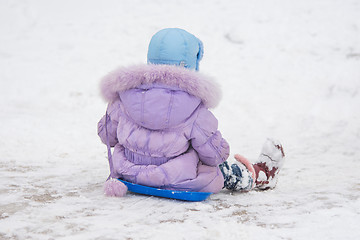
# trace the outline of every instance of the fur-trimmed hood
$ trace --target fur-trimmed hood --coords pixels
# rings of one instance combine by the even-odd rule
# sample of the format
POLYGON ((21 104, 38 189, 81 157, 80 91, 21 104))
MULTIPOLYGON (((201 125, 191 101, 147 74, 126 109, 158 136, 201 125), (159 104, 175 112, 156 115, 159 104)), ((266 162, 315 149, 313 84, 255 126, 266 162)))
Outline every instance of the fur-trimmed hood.
POLYGON ((106 101, 111 102, 115 100, 119 97, 118 92, 122 92, 139 86, 145 84, 163 84, 178 88, 188 93, 201 99, 204 104, 207 108, 213 108, 217 106, 221 98, 221 90, 219 84, 210 78, 200 73, 177 66, 167 65, 156 65, 151 64, 147 65, 139 65, 127 67, 121 67, 114 70, 102 78, 100 87, 102 96, 106 101))

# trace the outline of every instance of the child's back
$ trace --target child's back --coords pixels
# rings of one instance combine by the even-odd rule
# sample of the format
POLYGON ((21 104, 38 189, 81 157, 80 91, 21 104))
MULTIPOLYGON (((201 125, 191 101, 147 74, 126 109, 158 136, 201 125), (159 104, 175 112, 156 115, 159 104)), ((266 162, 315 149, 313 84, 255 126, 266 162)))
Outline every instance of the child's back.
POLYGON ((111 177, 123 179, 138 184, 167 189, 216 192, 220 191, 224 185, 224 180, 218 166, 229 157, 229 146, 217 129, 218 125, 216 119, 208 109, 217 105, 220 99, 220 91, 217 85, 208 78, 191 69, 198 70, 203 51, 201 42, 194 36, 181 29, 164 29, 153 36, 149 46, 148 59, 149 65, 138 66, 118 69, 107 75, 102 82, 102 94, 109 103, 107 113, 99 123, 99 135, 103 142, 114 148, 112 159, 113 165, 111 177))

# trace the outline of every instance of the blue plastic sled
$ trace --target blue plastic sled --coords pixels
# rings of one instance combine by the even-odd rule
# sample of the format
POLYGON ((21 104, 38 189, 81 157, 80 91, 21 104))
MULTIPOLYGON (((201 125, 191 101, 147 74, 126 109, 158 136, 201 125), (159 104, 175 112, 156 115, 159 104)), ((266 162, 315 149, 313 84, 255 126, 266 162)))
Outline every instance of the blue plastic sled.
POLYGON ((122 182, 127 186, 129 191, 136 193, 154 196, 167 198, 180 200, 187 201, 192 201, 194 202, 206 200, 212 193, 210 192, 193 192, 185 191, 169 190, 150 187, 132 183, 119 179, 118 180, 122 182))

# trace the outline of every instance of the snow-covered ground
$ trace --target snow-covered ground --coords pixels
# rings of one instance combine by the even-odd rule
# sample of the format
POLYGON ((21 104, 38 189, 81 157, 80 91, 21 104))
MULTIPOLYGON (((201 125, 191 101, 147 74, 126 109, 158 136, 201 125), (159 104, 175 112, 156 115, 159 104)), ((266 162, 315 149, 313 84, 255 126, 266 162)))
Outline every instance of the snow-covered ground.
POLYGON ((130 0, 82 1, 62 0, 50 1, 0 0, 0 239, 360 239, 360 108, 360 0, 314 0, 292 1, 286 0, 228 1, 206 0, 195 1, 165 0, 130 0), (256 160, 265 137, 271 136, 281 140, 288 156, 276 189, 264 192, 232 193, 224 191, 203 202, 193 203, 129 194, 124 198, 111 198, 103 196, 102 185, 108 174, 106 149, 97 136, 97 122, 105 112, 106 104, 100 97, 98 88, 99 78, 117 66, 145 63, 148 42, 155 32, 166 27, 181 27, 195 34, 205 43, 205 53, 200 72, 214 77, 221 83, 224 94, 223 101, 213 112, 218 118, 223 136, 230 142, 232 154, 239 153, 256 160))

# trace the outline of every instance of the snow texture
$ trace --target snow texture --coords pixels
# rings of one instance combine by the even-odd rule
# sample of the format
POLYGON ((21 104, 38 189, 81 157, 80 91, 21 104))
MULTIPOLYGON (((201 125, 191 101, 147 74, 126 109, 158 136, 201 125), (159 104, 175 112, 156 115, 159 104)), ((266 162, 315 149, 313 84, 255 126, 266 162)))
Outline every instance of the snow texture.
POLYGON ((162 0, 52 1, 0 0, 0 239, 284 239, 360 239, 360 173, 360 17, 360 2, 356 0, 315 0, 291 1, 285 0, 231 1, 203 0, 196 1, 162 0), (106 104, 99 95, 99 78, 116 67, 145 63, 148 43, 154 33, 165 27, 181 27, 194 34, 204 42, 205 54, 199 71, 218 80, 224 93, 222 101, 214 111, 219 121, 219 128, 230 144, 232 154, 239 153, 255 161, 267 136, 279 139, 284 147, 286 158, 276 189, 267 191, 251 191, 247 193, 231 193, 225 190, 203 202, 192 203, 133 194, 129 192, 122 198, 106 197, 103 193, 103 185, 109 173, 105 147, 97 136, 97 121, 105 114, 106 104))

